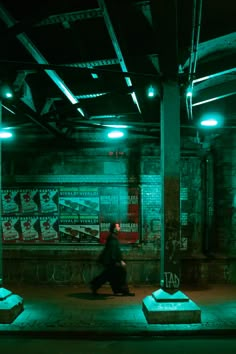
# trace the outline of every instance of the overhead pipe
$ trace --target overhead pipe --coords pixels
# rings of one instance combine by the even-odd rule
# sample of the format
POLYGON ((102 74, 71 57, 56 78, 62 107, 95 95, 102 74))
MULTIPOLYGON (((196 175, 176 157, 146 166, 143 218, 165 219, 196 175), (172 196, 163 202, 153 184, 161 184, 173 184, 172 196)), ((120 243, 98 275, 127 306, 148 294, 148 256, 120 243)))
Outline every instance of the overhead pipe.
POLYGON ((223 75, 227 75, 233 73, 233 74, 236 73, 236 67, 233 68, 219 72, 212 74, 196 79, 193 80, 194 85, 196 83, 197 83, 207 80, 215 78, 223 75))
MULTIPOLYGON (((189 67, 188 83, 188 87, 192 93, 193 89, 193 79, 196 72, 196 71, 198 48, 200 37, 201 22, 202 14, 202 0, 199 0, 199 2, 198 7, 197 4, 197 0, 194 0, 193 11, 193 19, 192 34, 191 49, 189 67)), ((193 119, 192 106, 192 96, 190 95, 191 96, 186 96, 186 105, 188 118, 191 120, 193 119)))

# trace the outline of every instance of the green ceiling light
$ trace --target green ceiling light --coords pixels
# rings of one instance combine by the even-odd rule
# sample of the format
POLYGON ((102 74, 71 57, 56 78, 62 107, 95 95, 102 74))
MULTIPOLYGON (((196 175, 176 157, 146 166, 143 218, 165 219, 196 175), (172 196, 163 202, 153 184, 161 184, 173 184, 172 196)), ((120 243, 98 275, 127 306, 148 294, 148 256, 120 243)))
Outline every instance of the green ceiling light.
POLYGON ((193 88, 189 87, 186 92, 186 96, 188 97, 192 97, 193 93, 192 94, 192 89, 193 88))
POLYGON ((110 131, 108 134, 108 137, 111 138, 115 139, 116 138, 121 138, 125 135, 124 134, 122 131, 116 130, 112 130, 114 131, 110 131))
POLYGON ((3 139, 11 138, 12 137, 12 133, 2 130, 2 132, 0 129, 0 138, 3 139))
POLYGON ((205 119, 207 120, 203 120, 200 122, 201 126, 212 127, 216 126, 218 125, 218 121, 215 119, 205 119))
POLYGON ((85 116, 85 114, 83 110, 81 109, 83 108, 78 107, 77 110, 84 118, 85 116))
POLYGON ((151 85, 148 87, 147 94, 147 96, 151 98, 155 96, 156 94, 154 87, 151 85))
POLYGON ((8 91, 5 93, 6 98, 12 98, 13 96, 12 92, 8 91))
POLYGON ((107 124, 103 124, 104 126, 114 128, 118 128, 121 129, 119 128, 125 129, 129 127, 126 125, 121 125, 107 124))
POLYGON ((0 87, 1 94, 1 98, 11 98, 13 97, 13 93, 9 85, 5 83, 1 83, 1 89, 0 87))
POLYGON ((99 77, 97 73, 93 72, 91 72, 91 75, 93 79, 98 79, 99 77))
POLYGON ((200 126, 207 128, 221 127, 220 126, 222 125, 223 121, 223 117, 218 113, 207 113, 201 118, 200 122, 200 126))

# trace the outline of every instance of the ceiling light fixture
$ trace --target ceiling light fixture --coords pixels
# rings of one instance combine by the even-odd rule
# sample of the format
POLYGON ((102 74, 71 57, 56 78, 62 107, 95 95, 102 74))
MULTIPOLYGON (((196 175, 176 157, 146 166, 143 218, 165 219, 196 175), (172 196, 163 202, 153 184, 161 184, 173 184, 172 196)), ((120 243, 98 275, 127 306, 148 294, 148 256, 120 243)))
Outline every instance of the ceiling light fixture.
POLYGON ((199 123, 201 127, 206 128, 211 128, 218 127, 222 126, 223 122, 223 118, 222 115, 217 112, 210 112, 212 113, 207 113, 202 116, 199 122, 199 123))
POLYGON ((192 87, 189 87, 186 92, 186 96, 188 97, 192 97, 193 93, 192 91, 192 87))
POLYGON ((200 122, 201 126, 209 127, 213 127, 218 125, 218 121, 215 119, 205 119, 207 120, 203 120, 200 122))
POLYGON ((120 138, 124 136, 124 133, 120 131, 116 130, 114 131, 112 131, 108 133, 108 137, 110 138, 114 138, 112 139, 116 138, 120 138))
POLYGON ((0 138, 3 138, 4 139, 12 137, 12 133, 4 131, 0 131, 0 138))
POLYGON ((148 98, 149 97, 151 98, 155 96, 155 90, 152 85, 150 85, 147 91, 148 98))
POLYGON ((125 129, 129 127, 126 125, 121 125, 107 124, 103 124, 103 126, 114 128, 121 128, 119 129, 124 128, 125 129))
POLYGON ((99 77, 97 73, 92 72, 91 75, 93 79, 98 79, 99 77))
POLYGON ((77 110, 84 118, 85 116, 85 114, 83 110, 81 109, 83 108, 78 107, 77 110))

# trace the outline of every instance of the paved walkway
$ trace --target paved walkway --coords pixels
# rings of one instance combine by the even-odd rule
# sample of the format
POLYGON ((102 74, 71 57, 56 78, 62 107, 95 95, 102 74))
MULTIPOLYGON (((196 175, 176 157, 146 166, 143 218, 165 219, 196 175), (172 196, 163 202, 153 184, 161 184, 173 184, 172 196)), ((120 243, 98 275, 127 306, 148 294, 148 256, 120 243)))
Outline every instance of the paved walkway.
POLYGON ((37 286, 3 286, 7 289, 21 296, 24 300, 24 311, 16 318, 12 324, 0 324, 0 334, 41 335, 58 336, 58 333, 67 337, 72 336, 90 337, 95 336, 119 336, 181 335, 216 335, 236 334, 236 285, 223 284, 219 285, 211 285, 206 289, 199 289, 181 288, 181 291, 197 304, 201 309, 201 324, 148 324, 142 310, 142 300, 159 288, 152 287, 139 287, 131 288, 135 293, 136 297, 119 297, 113 296, 108 285, 101 288, 98 296, 93 296, 88 288, 70 286, 61 287, 37 286))

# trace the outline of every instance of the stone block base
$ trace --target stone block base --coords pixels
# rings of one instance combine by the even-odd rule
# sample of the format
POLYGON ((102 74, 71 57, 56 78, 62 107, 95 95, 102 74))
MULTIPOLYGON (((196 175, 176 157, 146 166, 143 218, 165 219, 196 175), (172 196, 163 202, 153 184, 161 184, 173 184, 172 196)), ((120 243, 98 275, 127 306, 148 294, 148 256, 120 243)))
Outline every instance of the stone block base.
POLYGON ((10 291, 4 288, 0 288, 0 323, 3 324, 8 324, 12 323, 15 319, 23 310, 24 309, 23 304, 23 299, 18 295, 14 294, 10 291))
POLYGON ((173 294, 170 294, 161 289, 159 289, 151 295, 144 298, 142 305, 143 312, 149 324, 178 324, 197 323, 201 322, 201 311, 199 307, 191 300, 184 294, 180 290, 173 294))

